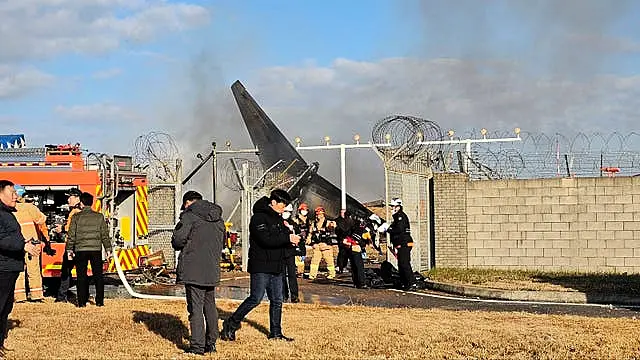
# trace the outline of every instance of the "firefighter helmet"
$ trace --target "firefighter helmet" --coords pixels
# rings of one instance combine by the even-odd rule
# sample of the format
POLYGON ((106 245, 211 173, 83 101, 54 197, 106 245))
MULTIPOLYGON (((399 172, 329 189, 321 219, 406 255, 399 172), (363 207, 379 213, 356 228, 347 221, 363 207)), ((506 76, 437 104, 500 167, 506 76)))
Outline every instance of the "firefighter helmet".
POLYGON ((390 203, 389 205, 392 206, 403 206, 402 201, 402 200, 398 198, 394 198, 390 203))

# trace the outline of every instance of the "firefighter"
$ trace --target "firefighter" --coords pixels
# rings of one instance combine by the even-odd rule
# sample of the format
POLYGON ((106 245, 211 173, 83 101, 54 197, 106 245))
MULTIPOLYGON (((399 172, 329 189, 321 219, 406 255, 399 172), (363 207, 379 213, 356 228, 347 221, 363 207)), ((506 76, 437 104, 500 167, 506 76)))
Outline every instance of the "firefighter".
MULTIPOLYGON (((283 282, 283 301, 288 301, 290 292, 291 295, 291 303, 299 303, 297 277, 297 272, 295 260, 299 244, 290 244, 290 246, 284 250, 284 268, 282 284, 283 282)), ((293 206, 289 203, 282 214, 283 221, 292 234, 299 235, 295 230, 291 217, 293 210, 293 206)))
POLYGON ((413 241, 410 232, 410 225, 408 217, 403 211, 403 205, 402 200, 398 198, 394 198, 389 205, 393 208, 393 220, 391 224, 387 223, 382 224, 378 229, 379 233, 388 232, 390 236, 390 240, 397 255, 398 268, 404 290, 410 290, 413 285, 413 272, 411 266, 411 250, 413 246, 413 241))
POLYGON ((329 279, 335 279, 336 273, 334 262, 332 242, 332 238, 335 237, 334 231, 335 227, 335 223, 326 219, 324 207, 317 207, 315 210, 315 220, 312 222, 307 242, 313 246, 313 254, 310 268, 309 279, 312 280, 316 279, 321 260, 324 259, 329 273, 327 277, 329 279))
POLYGON ((342 241, 341 242, 341 248, 345 249, 347 259, 351 264, 352 281, 355 287, 359 289, 363 289, 367 288, 365 281, 364 263, 362 254, 365 252, 365 244, 362 235, 363 231, 361 231, 359 222, 355 221, 347 210, 342 210, 340 215, 341 223, 337 224, 336 232, 341 232, 342 241))
MULTIPOLYGON (((306 239, 309 233, 310 224, 310 220, 308 216, 308 205, 305 203, 301 203, 298 208, 297 216, 293 220, 295 233, 301 236, 302 239, 306 239)), ((304 274, 305 262, 307 250, 305 241, 300 241, 298 245, 298 252, 296 257, 296 261, 297 273, 301 276, 304 274)))
POLYGON ((338 251, 336 263, 337 263, 337 272, 341 274, 345 271, 350 258, 351 246, 348 242, 345 242, 345 238, 352 235, 352 231, 355 224, 353 220, 347 214, 347 209, 341 209, 339 217, 335 220, 336 224, 336 232, 338 243, 338 251))
MULTIPOLYGON (((67 256, 63 256, 62 266, 61 268, 60 285, 55 302, 67 302, 67 293, 70 286, 71 276, 71 272, 75 264, 75 260, 67 256)), ((82 193, 78 188, 73 188, 67 193, 70 212, 64 227, 64 232, 65 244, 67 241, 66 233, 68 233, 72 218, 76 214, 80 212, 83 208, 80 198, 82 193)), ((67 250, 74 250, 72 249, 65 249, 65 254, 67 250)))
MULTIPOLYGON (((30 196, 26 192, 25 188, 19 185, 14 186, 18 198, 14 215, 20 224, 22 234, 27 241, 38 241, 42 236, 48 243, 49 239, 48 230, 46 224, 46 217, 30 200, 30 196)), ((44 298, 43 292, 41 267, 40 262, 40 257, 34 257, 29 254, 25 254, 26 272, 26 279, 29 285, 29 297, 32 302, 42 302, 44 298)), ((25 281, 25 271, 22 271, 17 279, 14 294, 14 302, 23 302, 27 300, 27 292, 25 281)))

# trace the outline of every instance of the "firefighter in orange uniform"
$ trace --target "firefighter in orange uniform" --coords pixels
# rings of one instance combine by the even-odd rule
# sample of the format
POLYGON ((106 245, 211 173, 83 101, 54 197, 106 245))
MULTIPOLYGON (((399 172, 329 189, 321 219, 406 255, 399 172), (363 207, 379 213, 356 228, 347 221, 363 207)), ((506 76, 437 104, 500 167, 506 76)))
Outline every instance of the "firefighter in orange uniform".
MULTIPOLYGON (((34 240, 38 240, 42 237, 49 241, 48 230, 46 226, 46 216, 30 201, 26 192, 25 188, 19 185, 15 185, 16 192, 18 196, 18 201, 16 205, 16 211, 14 214, 21 227, 22 234, 27 241, 34 240)), ((44 298, 43 292, 40 259, 38 256, 35 257, 29 254, 25 254, 26 270, 26 275, 29 285, 29 297, 31 301, 38 302, 42 302, 44 298)), ((27 291, 25 281, 25 271, 22 271, 17 279, 14 294, 14 302, 23 302, 27 300, 27 291)))
POLYGON ((332 244, 332 239, 335 235, 334 231, 335 227, 335 223, 325 218, 325 211, 323 207, 317 207, 315 210, 315 220, 311 223, 310 232, 307 239, 307 244, 312 244, 313 252, 310 268, 309 279, 312 280, 316 279, 321 260, 324 259, 326 263, 328 274, 327 279, 335 279, 336 274, 332 244))
MULTIPOLYGON (((63 261, 61 271, 61 281, 56 298, 55 302, 67 302, 67 292, 70 286, 71 276, 71 272, 75 264, 75 260, 71 260, 65 255, 63 255, 63 261)), ((79 189, 73 188, 67 193, 68 199, 68 204, 70 208, 70 212, 65 225, 64 230, 65 234, 68 233, 72 217, 82 210, 83 206, 80 200, 80 196, 82 193, 79 189)), ((65 249, 65 254, 69 250, 74 250, 72 249, 65 249)), ((65 235, 65 244, 67 241, 65 235)))

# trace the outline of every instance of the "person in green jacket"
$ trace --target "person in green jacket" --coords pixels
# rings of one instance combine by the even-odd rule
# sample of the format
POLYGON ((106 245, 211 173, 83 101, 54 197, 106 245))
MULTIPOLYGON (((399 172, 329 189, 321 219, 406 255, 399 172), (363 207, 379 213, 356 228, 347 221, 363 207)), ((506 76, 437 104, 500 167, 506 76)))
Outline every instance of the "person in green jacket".
POLYGON ((102 249, 103 245, 107 254, 107 258, 111 256, 112 247, 107 224, 103 215, 91 209, 93 202, 93 196, 87 192, 83 192, 79 198, 84 206, 82 210, 74 215, 69 228, 67 242, 67 255, 70 260, 74 258, 76 262, 77 280, 77 293, 78 307, 85 307, 89 297, 89 286, 87 276, 87 269, 88 263, 90 263, 96 289, 96 293, 95 302, 96 306, 104 306, 104 287, 103 272, 102 249))

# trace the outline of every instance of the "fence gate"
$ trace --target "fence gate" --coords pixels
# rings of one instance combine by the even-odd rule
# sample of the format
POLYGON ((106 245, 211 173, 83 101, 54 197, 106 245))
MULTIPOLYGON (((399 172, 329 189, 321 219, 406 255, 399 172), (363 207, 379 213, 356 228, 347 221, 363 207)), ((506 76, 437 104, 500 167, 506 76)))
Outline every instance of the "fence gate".
MULTIPOLYGON (((431 168, 419 162, 408 163, 399 159, 385 161, 385 200, 387 204, 394 198, 400 198, 403 202, 403 209, 410 221, 411 233, 414 243, 413 249, 411 253, 411 263, 413 271, 426 271, 432 268, 432 237, 431 220, 430 181, 432 177, 431 168)), ((397 268, 397 260, 388 246, 392 246, 388 237, 387 259, 397 268)), ((391 211, 387 206, 387 221, 391 221, 391 211)))

